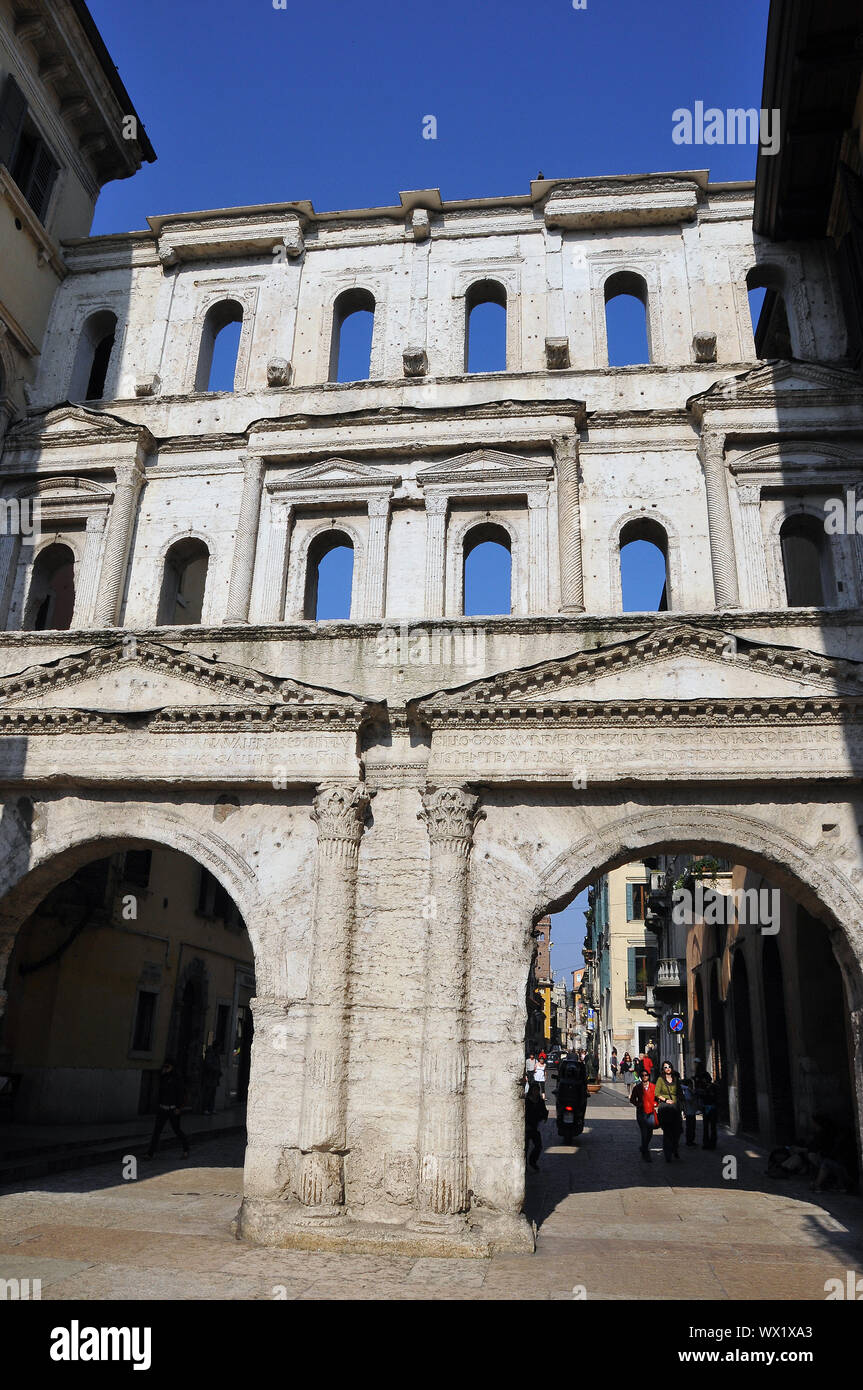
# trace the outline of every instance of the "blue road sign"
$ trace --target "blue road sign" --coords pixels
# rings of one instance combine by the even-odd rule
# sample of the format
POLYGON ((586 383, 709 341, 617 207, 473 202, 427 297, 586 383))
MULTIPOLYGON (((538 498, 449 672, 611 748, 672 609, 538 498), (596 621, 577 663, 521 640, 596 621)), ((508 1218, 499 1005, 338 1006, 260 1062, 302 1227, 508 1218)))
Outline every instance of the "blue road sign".
POLYGON ((674 1015, 669 1022, 669 1027, 673 1033, 679 1033, 683 1031, 684 1021, 680 1015, 674 1015))

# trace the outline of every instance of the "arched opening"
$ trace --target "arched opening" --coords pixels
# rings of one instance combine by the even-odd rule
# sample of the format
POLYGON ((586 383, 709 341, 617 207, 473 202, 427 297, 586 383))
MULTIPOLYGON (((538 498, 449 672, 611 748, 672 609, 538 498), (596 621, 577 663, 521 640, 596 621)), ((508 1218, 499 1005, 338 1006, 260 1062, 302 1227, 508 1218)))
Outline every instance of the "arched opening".
POLYGON ((669 607, 668 558, 668 538, 663 526, 649 518, 639 518, 625 524, 620 533, 619 545, 622 612, 666 611, 669 607))
POLYGON ((779 1144, 791 1143, 795 1132, 795 1121, 783 974, 779 950, 775 937, 766 935, 763 939, 762 960, 762 976, 764 995, 764 1013, 768 1046, 773 1142, 779 1144))
POLYGON ((465 297, 465 370, 469 373, 505 372, 507 364, 507 301, 505 287, 497 281, 486 279, 477 282, 470 286, 465 297))
POLYGON ((802 513, 786 518, 779 532, 787 603, 789 607, 803 606, 823 607, 832 601, 832 587, 827 543, 823 523, 813 516, 802 513))
POLYGON ((304 618, 313 620, 349 619, 351 615, 354 559, 353 543, 346 533, 335 529, 318 535, 312 542, 308 552, 304 612, 304 618))
POLYGON ((610 276, 605 282, 604 289, 608 365, 612 367, 649 364, 651 360, 647 285, 642 277, 632 272, 622 271, 610 276))
POLYGON ((75 557, 71 548, 64 543, 54 542, 39 552, 33 565, 25 613, 24 630, 38 630, 66 631, 72 627, 75 604, 75 557))
MULTIPOLYGON (((242 1047, 238 1037, 254 991, 254 957, 246 925, 232 898, 222 886, 202 904, 201 879, 213 877, 192 858, 159 844, 140 845, 101 856, 98 842, 86 851, 92 855, 44 895, 18 930, 6 973, 7 1008, 0 1027, 0 1072, 15 1079, 14 1112, 1 1133, 13 1140, 16 1125, 46 1126, 46 1133, 33 1144, 48 1154, 64 1141, 54 1127, 75 1124, 81 1136, 97 1144, 118 1123, 136 1146, 150 1136, 160 1099, 163 1059, 171 1057, 182 1082, 182 1125, 192 1149, 208 1134, 241 1126, 242 1047), (199 1117, 215 1113, 223 1122, 214 1124, 199 1117)), ((169 1129, 160 1136, 163 1147, 173 1142, 169 1129)))
POLYGON ((329 375, 330 382, 350 382, 368 380, 371 375, 371 355, 374 329, 375 299, 370 291, 359 288, 353 288, 339 295, 334 304, 329 375))
POLYGON ((228 299, 211 306, 204 319, 194 389, 199 392, 230 392, 234 390, 243 319, 243 306, 236 301, 228 299))
POLYGON ((109 368, 117 331, 117 317, 112 311, 102 310, 90 316, 83 326, 78 343, 70 387, 70 397, 71 401, 98 400, 104 399, 109 368))
POLYGON ((510 534, 502 527, 493 523, 485 523, 472 528, 465 536, 463 550, 463 612, 465 616, 489 616, 510 614, 512 610, 512 565, 510 534))
POLYGON ((194 538, 188 538, 175 542, 166 554, 158 616, 158 625, 172 625, 197 624, 201 622, 209 561, 209 550, 203 542, 194 538))
POLYGON ((754 343, 757 356, 761 359, 772 358, 792 358, 793 354, 784 290, 784 278, 782 272, 775 267, 757 266, 748 271, 747 286, 754 343))

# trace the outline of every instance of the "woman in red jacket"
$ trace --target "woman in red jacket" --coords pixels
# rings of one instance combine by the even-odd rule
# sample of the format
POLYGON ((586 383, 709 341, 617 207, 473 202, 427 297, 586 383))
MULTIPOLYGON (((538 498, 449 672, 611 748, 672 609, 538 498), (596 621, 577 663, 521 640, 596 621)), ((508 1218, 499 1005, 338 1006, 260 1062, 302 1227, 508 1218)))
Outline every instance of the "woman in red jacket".
POLYGON ((645 1057, 642 1064, 642 1078, 630 1093, 630 1101, 636 1108, 636 1116, 641 1136, 641 1156, 646 1162, 651 1162, 650 1143, 656 1124, 656 1107, 655 1086, 651 1079, 652 1065, 650 1059, 645 1057))

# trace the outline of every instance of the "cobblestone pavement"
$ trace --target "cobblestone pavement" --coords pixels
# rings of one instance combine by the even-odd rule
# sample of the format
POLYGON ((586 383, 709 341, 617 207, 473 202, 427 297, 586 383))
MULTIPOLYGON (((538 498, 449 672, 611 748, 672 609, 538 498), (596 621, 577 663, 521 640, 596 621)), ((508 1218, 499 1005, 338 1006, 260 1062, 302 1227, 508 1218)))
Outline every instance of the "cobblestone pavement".
POLYGON ((778 1183, 765 1178, 765 1154, 721 1131, 716 1152, 681 1147, 682 1162, 667 1166, 657 1137, 651 1166, 641 1161, 633 1109, 609 1083, 589 1104, 587 1128, 577 1148, 558 1145, 552 1121, 545 1128, 546 1147, 538 1173, 527 1174, 527 1211, 539 1227, 536 1255, 498 1255, 487 1261, 269 1251, 237 1242, 229 1231, 241 1192, 242 1140, 233 1137, 207 1142, 184 1164, 171 1153, 142 1168, 137 1182, 123 1182, 114 1163, 32 1181, 0 1193, 0 1277, 42 1279, 42 1300, 51 1299, 455 1299, 609 1299, 654 1298, 823 1300, 825 1280, 863 1271, 863 1200, 854 1196, 812 1194, 805 1180, 778 1183), (724 1158, 737 1158, 738 1180, 722 1179, 724 1158))

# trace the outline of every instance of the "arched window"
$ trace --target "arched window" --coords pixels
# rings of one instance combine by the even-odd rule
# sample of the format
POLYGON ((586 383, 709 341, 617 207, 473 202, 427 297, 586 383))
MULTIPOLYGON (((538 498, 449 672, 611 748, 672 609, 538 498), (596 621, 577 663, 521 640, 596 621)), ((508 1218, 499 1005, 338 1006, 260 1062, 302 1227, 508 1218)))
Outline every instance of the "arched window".
POLYGON ((751 269, 747 276, 747 287, 756 353, 759 358, 791 358, 793 354, 784 290, 784 277, 782 271, 774 267, 761 265, 751 269))
POLYGON ((608 363, 611 367, 651 363, 649 328, 647 284, 642 277, 632 272, 623 271, 610 275, 604 286, 608 363))
POLYGON ((492 523, 484 523, 472 528, 464 539, 464 597, 463 612, 465 616, 480 615, 486 616, 510 614, 512 610, 511 540, 508 532, 500 526, 492 523))
POLYGON ((194 538, 185 538, 172 545, 166 555, 158 619, 159 625, 188 625, 201 623, 209 559, 208 547, 201 541, 194 538))
POLYGON ((201 392, 234 391, 237 362, 243 319, 243 307, 235 300, 224 300, 210 307, 204 320, 195 381, 195 390, 201 392))
POLYGON ((355 288, 339 294, 334 307, 329 376, 330 382, 347 382, 369 380, 371 373, 371 353, 373 334, 375 306, 374 296, 367 290, 355 288))
POLYGON ((56 541, 41 551, 34 562, 25 613, 24 630, 43 630, 64 631, 71 629, 75 603, 75 558, 70 546, 56 541))
POLYGON ((506 370, 506 292, 504 286, 494 280, 481 280, 470 286, 465 297, 465 371, 470 372, 502 372, 506 370))
POLYGON ((316 620, 350 618, 354 555, 352 540, 343 532, 334 530, 317 536, 309 547, 304 610, 304 618, 316 620))
POLYGON ((116 314, 108 310, 102 310, 90 316, 82 329, 77 348, 70 387, 70 400, 77 401, 102 399, 105 392, 109 365, 115 341, 117 326, 116 314))
POLYGON ((663 526, 649 518, 639 518, 625 524, 620 533, 620 568, 623 612, 665 611, 669 608, 668 587, 668 538, 663 526))
POLYGON ((789 607, 804 606, 822 607, 831 602, 832 587, 824 528, 817 518, 804 514, 789 517, 781 526, 780 537, 787 603, 789 607))

